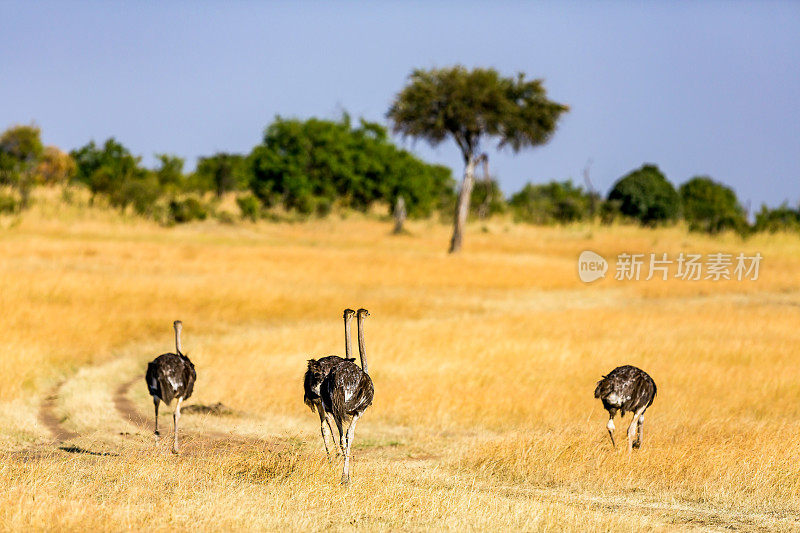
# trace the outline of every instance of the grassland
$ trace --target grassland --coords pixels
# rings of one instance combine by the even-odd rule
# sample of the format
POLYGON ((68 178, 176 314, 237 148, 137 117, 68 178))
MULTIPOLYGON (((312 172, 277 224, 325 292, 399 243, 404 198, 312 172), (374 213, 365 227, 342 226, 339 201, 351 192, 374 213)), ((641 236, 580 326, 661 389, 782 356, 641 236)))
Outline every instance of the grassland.
MULTIPOLYGON (((389 224, 359 216, 306 222, 226 226, 213 223, 164 228, 107 211, 40 201, 23 219, 0 219, 0 528, 4 530, 235 530, 483 530, 602 531, 699 529, 793 531, 800 527, 800 238, 788 235, 707 238, 676 228, 649 230, 620 226, 528 227, 501 221, 470 226, 462 255, 446 256, 447 227, 428 221, 410 223, 410 235, 392 237, 389 224), (301 379, 307 357, 342 352, 341 309, 368 307, 367 342, 377 399, 355 432, 353 481, 347 489, 338 485, 339 473, 325 461, 316 418, 302 403, 301 379), (603 281, 586 286, 576 278, 576 257, 586 248, 611 258, 621 252, 760 252, 764 255, 759 281, 603 281), (171 320, 184 320, 184 345, 199 370, 193 403, 225 402, 234 415, 184 415, 184 453, 176 458, 150 437, 151 406, 142 378, 146 361, 171 348, 171 320), (605 429, 605 412, 591 394, 600 375, 625 362, 646 368, 659 384, 659 395, 647 415, 644 448, 631 454, 611 449, 605 429)), ((170 427, 168 409, 161 424, 170 427)))

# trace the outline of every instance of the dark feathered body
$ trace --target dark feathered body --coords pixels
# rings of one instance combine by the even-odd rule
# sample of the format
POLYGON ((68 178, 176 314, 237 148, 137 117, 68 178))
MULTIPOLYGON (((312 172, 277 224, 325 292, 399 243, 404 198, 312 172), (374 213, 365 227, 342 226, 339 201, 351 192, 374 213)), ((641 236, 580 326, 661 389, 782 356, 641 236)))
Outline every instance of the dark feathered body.
POLYGON ((333 439, 331 422, 335 422, 339 436, 339 446, 344 456, 342 483, 348 483, 350 478, 349 469, 351 453, 351 446, 357 421, 373 401, 374 389, 368 370, 364 338, 363 320, 370 315, 367 310, 362 308, 356 312, 351 309, 346 309, 343 314, 345 325, 346 359, 335 356, 309 360, 304 380, 304 401, 312 410, 316 410, 320 417, 321 434, 330 460, 325 428, 327 424, 333 439), (350 356, 350 321, 355 314, 358 320, 358 335, 361 366, 356 365, 350 356))
POLYGON ((312 359, 308 360, 308 367, 304 377, 304 402, 313 412, 321 403, 321 388, 325 379, 334 368, 345 361, 355 361, 351 358, 347 359, 332 355, 318 359, 312 359))
POLYGON ((174 433, 172 450, 175 454, 179 453, 178 438, 178 423, 182 402, 191 396, 196 379, 196 372, 194 366, 187 356, 182 353, 181 340, 182 323, 179 319, 173 322, 175 337, 176 353, 166 353, 159 356, 148 364, 145 378, 148 390, 153 399, 154 407, 154 433, 157 442, 159 438, 158 421, 159 403, 162 401, 169 406, 173 399, 177 400, 173 413, 174 433))
POLYGON ((147 365, 146 380, 150 395, 158 398, 168 405, 174 398, 188 399, 191 395, 196 378, 196 371, 191 361, 184 354, 166 353, 159 356, 147 365))
POLYGON ((357 365, 350 361, 344 361, 333 368, 323 382, 321 389, 321 398, 325 410, 332 413, 336 419, 343 421, 360 416, 372 403, 374 395, 374 387, 370 376, 357 365))
POLYGON ((625 365, 615 369, 598 382, 594 394, 594 398, 599 398, 612 417, 619 411, 622 417, 627 412, 636 412, 651 405, 656 395, 657 389, 655 382, 646 372, 633 366, 625 365))

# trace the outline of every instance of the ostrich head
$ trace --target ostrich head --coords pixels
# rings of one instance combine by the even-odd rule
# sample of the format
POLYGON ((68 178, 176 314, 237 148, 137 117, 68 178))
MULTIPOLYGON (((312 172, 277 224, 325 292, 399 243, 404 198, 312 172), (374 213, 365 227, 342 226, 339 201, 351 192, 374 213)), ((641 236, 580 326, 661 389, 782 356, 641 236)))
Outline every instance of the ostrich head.
POLYGON ((350 360, 351 358, 351 351, 350 328, 350 324, 351 320, 356 312, 349 308, 348 308, 343 311, 343 316, 345 324, 345 359, 350 360))
POLYGON ((364 308, 360 308, 357 312, 358 317, 361 318, 365 318, 370 316, 370 314, 368 310, 364 308))

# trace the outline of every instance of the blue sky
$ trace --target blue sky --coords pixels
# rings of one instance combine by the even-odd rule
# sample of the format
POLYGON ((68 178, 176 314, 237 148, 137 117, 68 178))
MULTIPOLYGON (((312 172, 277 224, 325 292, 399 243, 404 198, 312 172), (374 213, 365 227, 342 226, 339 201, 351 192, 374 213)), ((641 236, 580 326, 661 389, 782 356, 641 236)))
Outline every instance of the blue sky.
MULTIPOLYGON (((385 111, 412 69, 453 65, 492 66, 509 75, 519 71, 543 80, 551 98, 571 106, 550 144, 515 155, 487 146, 492 168, 507 193, 527 183, 571 178, 579 184, 589 159, 591 179, 604 194, 620 176, 646 162, 656 163, 676 186, 695 175, 709 175, 734 187, 743 202, 796 205, 800 195, 800 2, 554 2, 550 3, 474 2, 347 3, 333 2, 0 2, 0 128, 33 121, 42 128, 44 142, 69 149, 113 136, 152 165, 154 153, 172 153, 186 158, 190 169, 198 156, 221 151, 247 152, 260 141, 263 130, 275 115, 338 118, 342 110, 386 124, 385 111)), ((435 147, 397 139, 425 159, 448 164, 460 178, 462 161, 452 142, 435 147)))

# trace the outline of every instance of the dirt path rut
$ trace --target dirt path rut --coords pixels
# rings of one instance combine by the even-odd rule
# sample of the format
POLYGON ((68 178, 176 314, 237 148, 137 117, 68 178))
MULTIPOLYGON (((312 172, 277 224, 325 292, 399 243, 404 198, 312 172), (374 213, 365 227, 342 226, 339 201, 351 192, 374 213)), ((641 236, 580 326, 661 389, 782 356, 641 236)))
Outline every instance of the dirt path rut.
POLYGON ((56 409, 59 394, 64 382, 62 381, 53 387, 47 394, 41 402, 38 417, 39 421, 50 431, 54 439, 61 441, 65 441, 79 437, 79 434, 69 430, 63 426, 61 419, 57 414, 56 409))
POLYGON ((113 398, 114 406, 121 417, 125 420, 130 422, 141 429, 152 430, 152 421, 147 419, 136 407, 134 403, 128 398, 128 393, 132 385, 141 379, 141 377, 136 377, 122 383, 115 391, 113 398))

